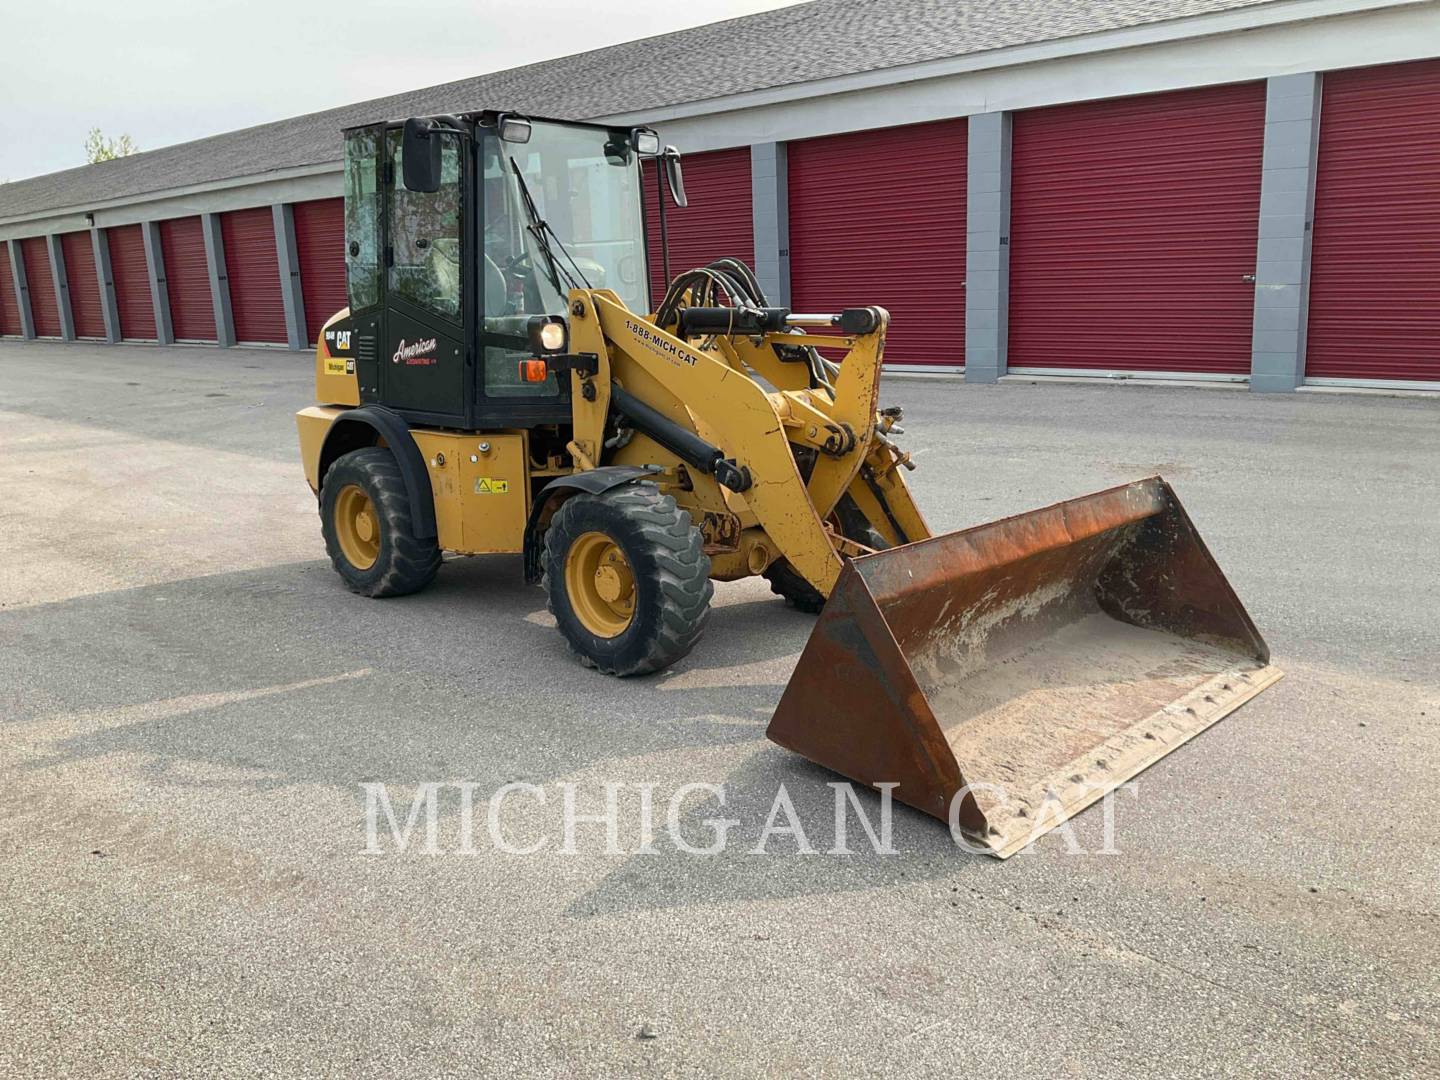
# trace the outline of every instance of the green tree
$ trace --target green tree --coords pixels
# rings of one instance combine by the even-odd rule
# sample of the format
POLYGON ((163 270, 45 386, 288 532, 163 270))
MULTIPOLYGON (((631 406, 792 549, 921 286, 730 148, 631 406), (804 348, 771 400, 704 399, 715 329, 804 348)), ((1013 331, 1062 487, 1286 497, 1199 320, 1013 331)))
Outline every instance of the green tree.
POLYGON ((84 146, 87 163, 93 164, 131 155, 138 152, 138 148, 129 134, 121 134, 118 138, 110 139, 105 137, 99 128, 91 128, 84 146))

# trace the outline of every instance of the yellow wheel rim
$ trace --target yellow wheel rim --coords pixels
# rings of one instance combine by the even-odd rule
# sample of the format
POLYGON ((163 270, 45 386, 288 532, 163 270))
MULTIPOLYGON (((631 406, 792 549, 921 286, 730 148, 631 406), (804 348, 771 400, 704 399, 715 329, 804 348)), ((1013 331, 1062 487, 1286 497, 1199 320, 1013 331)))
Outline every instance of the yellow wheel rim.
POLYGON ((370 569, 378 558, 380 539, 379 523, 372 500, 360 486, 351 483, 341 490, 336 500, 334 512, 336 535, 342 552, 348 562, 356 569, 362 571, 370 569))
POLYGON ((573 611, 584 627, 597 637, 612 638, 624 632, 633 620, 635 605, 635 582, 633 570, 623 552, 606 534, 591 531, 583 534, 574 541, 567 553, 564 572, 566 591, 573 611))

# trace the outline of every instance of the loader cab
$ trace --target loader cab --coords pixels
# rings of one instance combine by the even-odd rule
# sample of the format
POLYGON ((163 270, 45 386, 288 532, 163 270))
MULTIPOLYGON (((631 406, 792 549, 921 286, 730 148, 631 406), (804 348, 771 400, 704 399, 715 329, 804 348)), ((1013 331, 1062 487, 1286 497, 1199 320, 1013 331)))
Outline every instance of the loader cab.
POLYGON ((524 382, 519 363, 528 357, 527 326, 535 315, 565 315, 570 287, 610 288, 634 311, 649 310, 648 280, 637 131, 487 112, 373 125, 347 130, 345 165, 346 261, 356 371, 361 402, 385 405, 415 424, 471 429, 564 424, 571 419, 569 378, 524 382))

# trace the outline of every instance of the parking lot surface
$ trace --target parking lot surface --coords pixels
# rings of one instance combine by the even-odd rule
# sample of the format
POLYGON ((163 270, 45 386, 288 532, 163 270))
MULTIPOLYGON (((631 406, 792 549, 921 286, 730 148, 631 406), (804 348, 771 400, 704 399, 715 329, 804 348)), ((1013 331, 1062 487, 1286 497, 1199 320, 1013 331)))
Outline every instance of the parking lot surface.
POLYGON ((310 360, 278 351, 0 343, 0 1072, 8 1075, 691 1074, 1111 1075, 1413 1075, 1440 1069, 1440 863, 1434 777, 1440 757, 1440 401, 1341 394, 1256 395, 1228 389, 887 379, 882 403, 904 405, 916 494, 935 529, 960 528, 1157 472, 1170 480, 1287 674, 1279 684, 1144 773, 1114 805, 1111 843, 1098 805, 1005 864, 957 850, 943 825, 897 806, 892 854, 876 854, 851 814, 849 855, 834 855, 833 776, 764 740, 764 727, 813 624, 754 582, 718 586, 708 634, 687 660, 654 679, 607 680, 572 660, 515 556, 449 560, 428 592, 385 602, 350 595, 330 570, 298 459, 291 414, 311 400, 310 360), (383 786, 402 827, 417 789, 436 783, 438 844, 398 846, 385 820, 370 852, 366 803, 383 786), (783 784, 817 853, 780 833, 754 851, 783 784), (566 852, 565 785, 581 814, 602 812, 608 784, 619 785, 615 852, 602 824, 581 822, 566 852), (506 784, 522 784, 496 824, 509 853, 491 839, 486 800, 506 784), (689 854, 715 835, 713 818, 735 819, 722 853, 689 854), (473 843, 459 842, 465 789, 473 784, 473 843), (722 785, 724 807, 699 789, 667 809, 684 784, 722 785), (638 825, 647 784, 656 839, 646 846, 638 825))

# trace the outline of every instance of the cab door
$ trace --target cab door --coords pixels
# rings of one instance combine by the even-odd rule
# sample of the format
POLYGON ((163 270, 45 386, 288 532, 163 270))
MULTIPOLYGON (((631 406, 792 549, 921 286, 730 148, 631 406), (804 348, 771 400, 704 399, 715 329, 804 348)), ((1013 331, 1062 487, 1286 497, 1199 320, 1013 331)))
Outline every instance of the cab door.
POLYGON ((466 171, 460 136, 450 133, 436 133, 442 142, 442 183, 436 192, 412 192, 403 185, 401 131, 387 130, 384 150, 386 199, 385 299, 378 360, 381 401, 421 423, 463 422, 466 415, 466 354, 463 313, 467 268, 461 254, 466 171))
POLYGON ((494 133, 483 134, 479 143, 477 214, 479 221, 477 304, 480 312, 475 387, 478 422, 485 427, 528 427, 571 420, 571 379, 550 374, 542 383, 528 383, 520 377, 520 362, 532 356, 528 348, 527 325, 531 316, 565 314, 567 296, 545 285, 543 261, 534 239, 535 226, 524 206, 525 194, 532 199, 541 218, 564 235, 571 234, 566 216, 577 193, 570 188, 563 160, 546 162, 541 149, 546 130, 544 126, 528 146, 505 143, 494 133))

